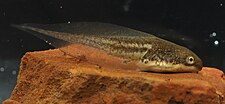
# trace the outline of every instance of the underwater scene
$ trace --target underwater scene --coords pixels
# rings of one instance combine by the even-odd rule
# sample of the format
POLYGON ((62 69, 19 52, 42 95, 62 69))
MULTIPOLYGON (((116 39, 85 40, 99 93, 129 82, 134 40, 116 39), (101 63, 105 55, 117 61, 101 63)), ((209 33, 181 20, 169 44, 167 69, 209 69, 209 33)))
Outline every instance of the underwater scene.
POLYGON ((211 1, 213 0, 197 1, 192 0, 184 1, 143 0, 65 0, 8 0, 6 1, 0 1, 0 88, 0 103, 11 96, 11 94, 17 82, 17 78, 19 73, 21 58, 28 52, 47 50, 61 47, 66 45, 68 43, 80 43, 94 47, 104 51, 109 54, 129 59, 130 60, 139 60, 137 65, 141 71, 164 72, 197 72, 203 67, 210 67, 219 69, 225 73, 225 2, 221 0, 211 1), (164 62, 158 64, 163 66, 171 62, 170 67, 174 70, 166 71, 152 65, 151 61, 159 60, 155 58, 155 54, 159 54, 161 58, 159 59, 164 62), (38 36, 31 33, 40 33, 55 38, 67 41, 59 44, 58 40, 54 40, 38 35, 38 36), (114 46, 113 42, 119 42, 123 45, 119 46, 114 46), (158 47, 149 53, 147 48, 154 48, 156 45, 158 47), (138 50, 131 54, 132 49, 127 49, 131 47, 138 50), (82 36, 70 36, 70 34, 77 34, 82 36), (173 64, 184 65, 174 67, 173 64), (127 34, 134 37, 127 38, 127 34), (92 34, 97 35, 99 36, 92 36, 92 34), (83 37, 86 33, 87 37, 83 37), (180 50, 178 51, 170 51, 172 50, 180 50), (126 48, 126 50, 121 49, 126 48), (164 49, 167 51, 162 51, 164 49))

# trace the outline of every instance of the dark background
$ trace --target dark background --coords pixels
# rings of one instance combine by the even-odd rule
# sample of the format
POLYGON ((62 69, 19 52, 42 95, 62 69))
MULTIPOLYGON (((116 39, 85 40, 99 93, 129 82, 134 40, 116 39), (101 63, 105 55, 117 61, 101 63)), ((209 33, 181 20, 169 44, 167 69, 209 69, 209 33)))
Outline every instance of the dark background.
POLYGON ((1 0, 0 3, 0 77, 0 102, 10 96, 12 90, 16 83, 16 80, 19 69, 20 58, 28 51, 32 51, 45 50, 53 47, 48 45, 43 41, 27 33, 10 27, 9 24, 32 23, 54 24, 55 23, 68 23, 80 21, 93 21, 106 22, 125 26, 150 33, 156 34, 156 36, 169 40, 187 47, 191 49, 201 57, 205 66, 220 68, 221 70, 225 70, 225 3, 221 0, 188 0, 184 1, 180 0, 175 1, 171 0, 1 0))

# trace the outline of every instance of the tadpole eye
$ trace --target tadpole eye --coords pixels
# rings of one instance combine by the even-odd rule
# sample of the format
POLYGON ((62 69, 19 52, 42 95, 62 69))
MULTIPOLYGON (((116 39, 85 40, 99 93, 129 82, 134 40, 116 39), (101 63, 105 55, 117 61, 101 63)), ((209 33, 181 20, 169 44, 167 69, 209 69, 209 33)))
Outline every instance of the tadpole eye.
POLYGON ((186 58, 186 62, 189 64, 194 64, 195 61, 194 57, 190 56, 186 58))

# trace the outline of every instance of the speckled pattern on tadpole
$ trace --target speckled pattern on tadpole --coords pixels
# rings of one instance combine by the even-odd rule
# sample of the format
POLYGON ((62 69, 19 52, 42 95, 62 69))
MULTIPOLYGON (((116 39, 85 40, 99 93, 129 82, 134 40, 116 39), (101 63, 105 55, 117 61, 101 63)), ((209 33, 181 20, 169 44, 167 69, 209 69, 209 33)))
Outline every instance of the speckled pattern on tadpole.
POLYGON ((111 24, 107 23, 91 22, 77 22, 79 23, 51 24, 33 24, 11 25, 25 31, 30 32, 36 36, 48 42, 52 45, 56 47, 60 47, 67 44, 81 44, 85 45, 90 46, 103 51, 110 55, 130 60, 135 61, 138 66, 140 71, 165 72, 197 72, 201 70, 202 66, 202 62, 200 58, 194 53, 190 50, 184 47, 168 41, 157 37, 148 33, 143 32, 125 27, 111 24), (46 38, 46 36, 55 38, 56 39, 64 41, 65 42, 57 42, 53 40, 47 40, 50 38, 46 38))

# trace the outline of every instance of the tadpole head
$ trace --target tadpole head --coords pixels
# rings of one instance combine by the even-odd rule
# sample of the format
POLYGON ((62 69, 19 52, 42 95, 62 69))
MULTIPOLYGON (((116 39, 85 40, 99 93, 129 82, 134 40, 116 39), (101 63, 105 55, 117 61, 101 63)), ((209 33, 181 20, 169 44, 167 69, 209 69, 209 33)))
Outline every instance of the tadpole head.
POLYGON ((202 63, 201 59, 193 52, 190 50, 184 47, 174 44, 171 45, 154 47, 153 48, 148 50, 140 60, 139 59, 138 65, 141 71, 145 71, 162 72, 197 72, 201 70, 203 66, 202 63))

